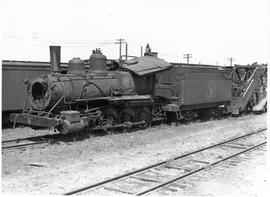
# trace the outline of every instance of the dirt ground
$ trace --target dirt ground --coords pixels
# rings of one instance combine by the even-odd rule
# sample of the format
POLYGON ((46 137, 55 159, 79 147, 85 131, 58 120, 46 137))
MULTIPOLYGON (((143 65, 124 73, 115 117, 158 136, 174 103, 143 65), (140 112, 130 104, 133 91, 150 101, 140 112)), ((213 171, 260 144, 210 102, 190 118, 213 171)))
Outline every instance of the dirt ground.
MULTIPOLYGON (((195 150, 212 144, 262 128, 265 128, 267 124, 267 113, 260 115, 248 115, 236 118, 229 117, 221 120, 213 120, 205 122, 195 122, 176 126, 162 125, 138 131, 127 133, 119 133, 84 139, 79 141, 69 142, 65 142, 61 141, 57 144, 32 146, 22 149, 2 151, 2 191, 6 193, 57 194, 61 194, 77 188, 115 176, 131 170, 139 168, 195 150)), ((28 128, 18 128, 14 129, 6 129, 2 131, 2 139, 4 140, 17 138, 28 135, 37 135, 50 133, 53 131, 38 131, 34 134, 34 131, 28 128)))

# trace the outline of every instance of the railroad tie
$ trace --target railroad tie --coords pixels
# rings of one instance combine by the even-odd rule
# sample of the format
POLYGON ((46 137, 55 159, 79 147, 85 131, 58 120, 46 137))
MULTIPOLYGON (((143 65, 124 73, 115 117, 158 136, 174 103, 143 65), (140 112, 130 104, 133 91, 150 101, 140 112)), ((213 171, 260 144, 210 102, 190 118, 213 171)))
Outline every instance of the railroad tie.
POLYGON ((151 182, 155 182, 156 183, 161 181, 150 177, 148 177, 141 175, 136 175, 131 177, 132 178, 144 181, 151 182))
POLYGON ((204 161, 192 159, 191 161, 194 162, 205 164, 207 165, 211 163, 207 161, 204 161))
POLYGON ((227 144, 226 144, 221 145, 227 147, 231 148, 244 149, 250 148, 248 146, 240 144, 229 143, 227 144))
POLYGON ((126 190, 122 188, 115 188, 112 186, 108 187, 103 187, 104 189, 118 192, 125 193, 133 195, 135 194, 129 190, 126 190))

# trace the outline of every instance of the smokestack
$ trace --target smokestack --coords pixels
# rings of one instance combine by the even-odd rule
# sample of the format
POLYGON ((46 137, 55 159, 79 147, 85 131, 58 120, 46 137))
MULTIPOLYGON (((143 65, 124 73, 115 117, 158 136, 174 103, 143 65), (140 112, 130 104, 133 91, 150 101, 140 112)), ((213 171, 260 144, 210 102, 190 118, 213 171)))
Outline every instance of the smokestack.
POLYGON ((51 72, 60 72, 61 55, 61 47, 59 46, 50 46, 50 60, 51 68, 51 72))

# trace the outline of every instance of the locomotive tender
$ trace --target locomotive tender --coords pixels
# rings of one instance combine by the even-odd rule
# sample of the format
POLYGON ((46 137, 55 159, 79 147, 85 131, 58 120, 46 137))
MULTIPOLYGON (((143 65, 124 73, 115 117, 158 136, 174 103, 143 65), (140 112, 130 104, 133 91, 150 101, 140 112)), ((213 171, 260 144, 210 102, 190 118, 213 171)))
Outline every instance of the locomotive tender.
MULTIPOLYGON (((94 50, 89 61, 89 69, 85 70, 85 62, 79 58, 74 58, 68 62, 67 73, 63 74, 57 66, 61 63, 59 59, 51 62, 56 65, 52 73, 45 75, 27 83, 28 101, 22 113, 11 114, 11 122, 41 127, 52 128, 64 134, 97 128, 105 129, 118 126, 147 125, 153 120, 166 118, 173 121, 201 116, 208 114, 227 113, 237 114, 248 108, 256 105, 262 100, 266 100, 266 66, 258 66, 244 67, 248 72, 239 69, 230 67, 223 67, 204 65, 177 64, 169 63, 157 57, 157 53, 153 53, 148 49, 144 56, 126 61, 116 71, 109 70, 106 64, 106 58, 99 49, 94 50), (240 84, 242 88, 239 94, 235 94, 236 89, 240 84), (235 80, 236 72, 240 78, 235 80)), ((58 48, 52 48, 52 54, 60 53, 58 48)), ((266 103, 261 104, 265 109, 266 103)))

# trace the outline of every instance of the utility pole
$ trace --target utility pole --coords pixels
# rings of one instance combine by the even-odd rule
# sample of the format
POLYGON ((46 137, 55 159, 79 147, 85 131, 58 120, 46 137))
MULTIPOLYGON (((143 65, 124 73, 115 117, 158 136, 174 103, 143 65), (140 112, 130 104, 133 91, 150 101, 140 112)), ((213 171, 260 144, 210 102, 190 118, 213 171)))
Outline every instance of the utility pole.
POLYGON ((127 42, 125 46, 126 51, 125 58, 127 62, 128 54, 128 44, 127 42))
POLYGON ((127 42, 124 41, 126 40, 121 38, 116 40, 120 42, 115 42, 115 44, 119 44, 119 59, 121 62, 122 48, 122 44, 127 42))
POLYGON ((143 46, 141 46, 141 58, 143 55, 143 46))
POLYGON ((228 61, 230 61, 230 66, 232 66, 232 62, 234 61, 234 58, 230 57, 232 58, 228 58, 228 61))
POLYGON ((189 59, 192 58, 192 54, 184 54, 183 58, 186 59, 187 59, 187 64, 189 64, 189 59))

